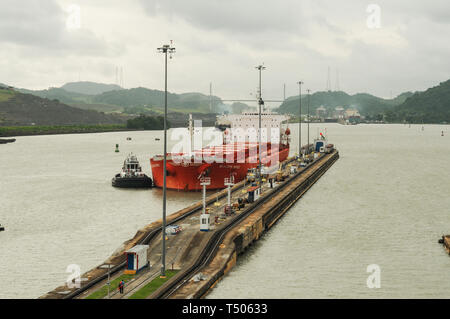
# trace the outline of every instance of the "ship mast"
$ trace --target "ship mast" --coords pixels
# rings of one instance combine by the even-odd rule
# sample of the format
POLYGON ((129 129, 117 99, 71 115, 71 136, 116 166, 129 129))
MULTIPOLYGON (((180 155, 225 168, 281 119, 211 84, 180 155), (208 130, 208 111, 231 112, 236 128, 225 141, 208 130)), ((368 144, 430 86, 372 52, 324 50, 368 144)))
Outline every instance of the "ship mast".
POLYGON ((192 114, 189 114, 189 125, 190 143, 190 152, 189 156, 192 156, 193 150, 194 152, 193 138, 194 132, 193 121, 192 114))

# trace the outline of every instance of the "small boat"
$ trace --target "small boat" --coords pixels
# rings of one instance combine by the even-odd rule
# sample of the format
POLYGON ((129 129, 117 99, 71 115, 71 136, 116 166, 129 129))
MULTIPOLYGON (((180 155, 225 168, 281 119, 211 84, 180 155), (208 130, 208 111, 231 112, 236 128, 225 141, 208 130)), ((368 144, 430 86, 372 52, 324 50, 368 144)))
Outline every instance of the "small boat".
POLYGON ((128 140, 128 141, 133 139, 131 137, 127 137, 126 140, 128 140))
POLYGON ((137 158, 134 154, 130 153, 124 162, 121 172, 115 175, 115 176, 112 180, 112 186, 116 187, 127 188, 149 188, 153 186, 153 183, 151 178, 144 174, 137 158))
POLYGON ((5 227, 0 224, 0 231, 4 231, 5 229, 5 227))
POLYGON ((442 238, 437 241, 441 244, 443 244, 445 249, 450 256, 450 235, 442 235, 442 238))
POLYGON ((3 144, 12 143, 16 141, 16 139, 12 138, 14 139, 0 139, 0 144, 3 144))
POLYGON ((155 141, 159 141, 161 139, 159 138, 155 138, 155 141))

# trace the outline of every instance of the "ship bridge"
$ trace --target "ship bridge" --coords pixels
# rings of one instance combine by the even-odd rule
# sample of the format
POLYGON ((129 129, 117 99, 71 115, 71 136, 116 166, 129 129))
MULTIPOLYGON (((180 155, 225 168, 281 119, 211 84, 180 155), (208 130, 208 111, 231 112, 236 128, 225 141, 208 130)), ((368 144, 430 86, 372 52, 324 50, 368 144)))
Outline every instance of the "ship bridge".
MULTIPOLYGON (((244 112, 241 114, 234 114, 226 115, 226 119, 231 123, 231 134, 228 141, 229 142, 257 141, 259 133, 259 112, 244 112)), ((261 112, 261 139, 263 142, 280 141, 280 137, 284 136, 287 126, 287 122, 290 116, 269 112, 261 112)))

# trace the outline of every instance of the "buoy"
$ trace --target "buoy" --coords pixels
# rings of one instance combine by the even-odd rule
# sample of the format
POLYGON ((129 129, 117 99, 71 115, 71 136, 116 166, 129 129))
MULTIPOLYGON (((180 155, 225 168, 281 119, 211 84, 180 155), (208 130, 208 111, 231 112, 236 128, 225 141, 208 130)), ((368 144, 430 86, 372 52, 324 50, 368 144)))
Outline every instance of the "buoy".
POLYGON ((115 151, 116 153, 119 152, 119 144, 116 144, 116 148, 115 151))

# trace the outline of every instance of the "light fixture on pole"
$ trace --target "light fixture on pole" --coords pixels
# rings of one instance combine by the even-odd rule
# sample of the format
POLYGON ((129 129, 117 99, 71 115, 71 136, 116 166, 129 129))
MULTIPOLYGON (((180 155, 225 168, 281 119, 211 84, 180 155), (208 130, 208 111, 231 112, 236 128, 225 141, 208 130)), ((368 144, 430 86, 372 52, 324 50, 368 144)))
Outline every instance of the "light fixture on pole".
POLYGON ((166 164, 167 150, 167 59, 168 53, 170 58, 172 58, 172 54, 175 53, 175 49, 172 45, 172 40, 170 45, 164 45, 157 49, 159 53, 163 53, 165 57, 165 99, 164 122, 164 149, 163 172, 163 211, 162 234, 162 248, 161 271, 161 277, 165 277, 165 253, 166 221, 166 186, 167 168, 166 164))
POLYGON ((307 110, 308 114, 307 116, 308 120, 307 129, 308 130, 307 135, 308 144, 307 145, 307 153, 309 156, 310 150, 309 142, 310 140, 310 106, 310 89, 307 89, 308 95, 307 106, 307 110))
POLYGON ((234 176, 230 176, 229 178, 225 178, 224 181, 224 185, 227 186, 228 193, 227 200, 227 206, 231 207, 231 188, 234 184, 234 176))
POLYGON ((108 263, 104 263, 97 268, 102 269, 108 269, 108 277, 107 281, 108 291, 108 299, 110 299, 110 272, 111 266, 115 266, 114 264, 108 263))
POLYGON ((262 99, 262 92, 261 77, 261 73, 265 68, 263 64, 255 67, 259 70, 259 95, 258 99, 259 111, 259 122, 258 147, 259 153, 258 151, 259 161, 259 187, 261 188, 262 177, 261 172, 262 161, 261 160, 261 110, 263 104, 264 106, 264 102, 262 99))
POLYGON ((301 147, 301 85, 305 82, 300 81, 296 83, 300 84, 299 85, 299 158, 303 157, 302 156, 301 147))
POLYGON ((205 176, 200 179, 200 185, 202 186, 203 190, 203 194, 202 198, 203 206, 202 213, 200 216, 200 231, 209 231, 210 229, 210 217, 209 212, 206 207, 206 186, 210 185, 211 183, 211 178, 209 177, 205 177, 205 176))

